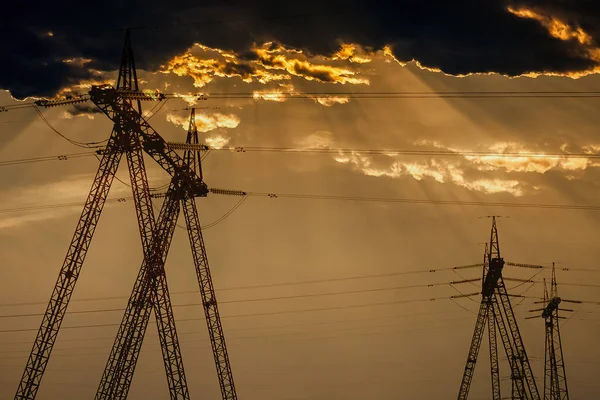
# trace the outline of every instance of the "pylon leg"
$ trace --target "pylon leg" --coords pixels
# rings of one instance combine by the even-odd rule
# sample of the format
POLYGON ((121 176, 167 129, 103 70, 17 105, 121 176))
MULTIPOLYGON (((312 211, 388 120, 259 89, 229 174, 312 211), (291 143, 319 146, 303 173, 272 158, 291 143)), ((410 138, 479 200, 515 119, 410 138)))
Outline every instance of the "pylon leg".
POLYGON ((515 350, 515 357, 518 363, 518 366, 521 371, 526 391, 526 398, 534 400, 541 400, 537 386, 528 358, 516 320, 505 285, 502 276, 498 282, 497 289, 498 297, 503 310, 505 314, 513 341, 515 350))
POLYGON ((186 196, 183 201, 183 209, 185 218, 195 266, 207 323, 208 330, 214 357, 223 400, 237 400, 237 396, 234 383, 232 372, 217 304, 216 295, 213 285, 204 243, 197 209, 194 197, 186 196))
POLYGON ((82 267, 91 241, 121 158, 122 150, 120 143, 120 136, 117 131, 113 131, 104 152, 98 169, 71 242, 64 262, 53 290, 50 301, 45 312, 26 366, 15 396, 15 400, 32 400, 36 397, 42 377, 49 361, 51 353, 82 267))
MULTIPOLYGON (((127 157, 141 236, 147 270, 147 277, 143 283, 149 282, 149 287, 143 284, 142 296, 147 296, 141 301, 145 304, 151 301, 155 312, 159 336, 171 399, 189 399, 189 395, 183 365, 164 268, 163 252, 155 239, 160 236, 159 232, 155 238, 154 228, 154 218, 141 147, 136 137, 133 138, 131 151, 127 151, 127 157)), ((125 357, 120 360, 115 383, 119 385, 116 389, 119 398, 125 398, 129 389, 134 370, 135 364, 130 362, 130 357, 125 357)), ((136 349, 136 360, 143 339, 148 319, 146 315, 133 319, 137 322, 142 321, 143 327, 138 323, 131 326, 127 336, 131 341, 123 346, 125 350, 132 347, 136 349)), ((179 209, 177 202, 170 202, 171 210, 174 214, 171 218, 171 224, 173 231, 179 209)), ((176 190, 171 195, 176 198, 176 190)))
MULTIPOLYGON (((165 319, 164 307, 169 307, 162 298, 168 298, 168 291, 164 290, 166 286, 166 276, 164 272, 164 266, 179 213, 178 187, 173 182, 168 191, 159 215, 155 233, 155 244, 152 248, 161 254, 156 258, 156 265, 150 268, 144 263, 141 267, 124 315, 100 384, 96 396, 96 400, 121 399, 126 398, 129 390, 153 305, 157 322, 165 319), (150 274, 150 269, 155 270, 156 274, 150 274)), ((179 371, 184 369, 177 367, 173 368, 168 361, 168 351, 164 359, 167 376, 171 375, 170 370, 179 371)), ((170 343, 171 339, 167 336, 160 338, 161 345, 170 343)), ((186 386, 175 382, 169 382, 169 387, 174 388, 186 386)), ((181 391, 173 390, 171 394, 179 396, 181 391)), ((159 328, 159 336, 166 330, 159 328)), ((161 327, 165 324, 159 322, 156 327, 161 327)))
POLYGON ((492 298, 492 306, 494 310, 494 316, 496 320, 496 324, 505 352, 511 370, 512 392, 511 397, 519 398, 524 396, 525 391, 521 377, 521 373, 515 366, 513 362, 516 351, 510 335, 505 316, 503 314, 501 306, 496 293, 492 298))
POLYGON ((490 358, 491 380, 492 396, 492 400, 501 400, 501 390, 499 372, 499 366, 496 331, 496 320, 493 306, 488 309, 487 321, 489 342, 490 358))

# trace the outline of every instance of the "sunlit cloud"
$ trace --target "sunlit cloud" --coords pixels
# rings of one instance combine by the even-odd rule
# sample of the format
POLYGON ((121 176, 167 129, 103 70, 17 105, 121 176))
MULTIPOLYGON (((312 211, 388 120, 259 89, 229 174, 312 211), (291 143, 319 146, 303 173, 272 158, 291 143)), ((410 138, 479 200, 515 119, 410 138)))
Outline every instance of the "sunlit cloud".
POLYGON ((197 43, 185 53, 176 56, 167 63, 167 65, 161 67, 160 72, 167 74, 171 73, 180 76, 189 76, 193 78, 195 87, 203 87, 218 77, 223 78, 228 78, 237 77, 246 83, 257 82, 264 84, 274 81, 280 81, 289 80, 291 77, 287 74, 274 73, 264 68, 260 68, 256 62, 243 60, 239 59, 235 54, 212 48, 197 43))
POLYGON ((280 70, 285 71, 291 75, 299 77, 311 81, 316 81, 324 83, 355 84, 354 85, 364 84, 368 85, 370 80, 357 76, 356 72, 349 68, 311 62, 302 54, 298 52, 290 52, 280 46, 273 49, 270 42, 261 47, 254 48, 259 63, 269 70, 280 70))
POLYGON ((377 177, 399 178, 407 175, 418 181, 429 178, 439 183, 450 183, 474 191, 478 191, 486 194, 503 193, 508 193, 514 196, 521 196, 525 194, 521 184, 518 180, 493 178, 489 179, 466 179, 464 170, 459 161, 449 160, 440 161, 433 159, 423 162, 405 161, 390 157, 385 157, 384 161, 376 161, 373 156, 351 153, 341 153, 334 156, 335 161, 344 164, 350 165, 356 170, 368 176, 377 177))
MULTIPOLYGON (((592 61, 600 64, 600 48, 594 46, 593 37, 578 26, 572 26, 556 17, 543 14, 537 11, 523 7, 519 8, 514 8, 509 6, 506 10, 510 13, 521 18, 530 19, 537 21, 547 30, 549 35, 559 40, 568 41, 574 40, 578 45, 578 51, 585 55, 592 61)), ((581 78, 592 74, 596 74, 600 73, 600 66, 596 66, 584 71, 560 72, 534 72, 524 73, 523 76, 535 78, 541 76, 567 76, 574 79, 581 78)))
MULTIPOLYGON (((277 102, 285 102, 289 97, 288 95, 291 91, 285 91, 281 89, 275 88, 277 89, 271 89, 257 90, 253 91, 253 100, 261 100, 277 102)), ((293 87, 292 90, 293 93, 293 87)))
POLYGON ((514 8, 509 6, 507 10, 511 13, 519 17, 523 18, 536 20, 546 28, 551 36, 564 41, 575 39, 582 45, 589 45, 592 41, 592 37, 588 34, 580 27, 573 27, 557 18, 539 13, 533 10, 525 8, 514 8))
POLYGON ((230 138, 218 134, 214 134, 210 136, 205 138, 205 141, 207 145, 213 148, 218 149, 222 148, 228 144, 230 140, 230 138))
POLYGON ((332 57, 333 60, 347 60, 351 62, 361 64, 368 63, 372 61, 373 54, 365 51, 359 46, 355 44, 345 43, 341 45, 341 47, 332 57))
POLYGON ((414 143, 415 145, 426 146, 430 146, 441 150, 453 152, 464 157, 464 159, 468 161, 479 171, 492 171, 501 170, 507 172, 532 172, 542 174, 554 169, 566 171, 571 171, 584 170, 590 166, 590 159, 585 157, 571 158, 567 155, 561 156, 554 154, 549 156, 543 152, 527 149, 521 144, 513 142, 497 142, 489 146, 481 152, 488 152, 491 154, 479 155, 472 155, 473 150, 462 149, 453 147, 447 147, 438 142, 426 141, 422 140, 414 143))
POLYGON ((320 104, 327 107, 330 107, 336 104, 345 104, 349 102, 349 98, 344 96, 318 96, 313 98, 320 104))
POLYGON ((324 149, 331 148, 333 141, 333 134, 328 131, 317 131, 295 141, 299 147, 307 149, 315 148, 324 149))
MULTIPOLYGON (((240 122, 240 118, 234 114, 229 114, 215 113, 210 115, 204 114, 196 114, 195 118, 196 120, 196 126, 199 132, 208 132, 220 128, 225 128, 232 129, 237 127, 240 122)), ((187 131, 189 128, 189 117, 176 114, 170 113, 166 115, 166 120, 187 131)))

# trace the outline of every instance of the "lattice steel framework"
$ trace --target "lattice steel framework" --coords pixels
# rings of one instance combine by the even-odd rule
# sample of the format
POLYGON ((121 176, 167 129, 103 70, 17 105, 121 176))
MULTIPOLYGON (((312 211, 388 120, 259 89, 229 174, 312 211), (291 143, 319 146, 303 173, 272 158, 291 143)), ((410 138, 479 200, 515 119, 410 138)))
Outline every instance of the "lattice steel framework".
MULTIPOLYGON (((96 395, 96 399, 126 399, 151 311, 155 314, 171 399, 190 399, 168 290, 164 266, 182 202, 215 360, 223 399, 232 400, 237 398, 200 226, 195 198, 207 196, 208 190, 201 177, 199 162, 194 155, 186 154, 183 159, 166 146, 166 141, 142 118, 140 99, 149 100, 139 90, 129 32, 127 32, 116 89, 109 85, 93 86, 89 97, 114 123, 114 128, 102 155, 100 164, 43 319, 14 399, 35 399, 70 299, 122 155, 126 155, 144 256, 144 261, 139 273, 96 395), (172 176, 171 183, 156 224, 143 157, 144 151, 172 176)), ((190 129, 192 140, 198 138, 195 125, 190 129)))
POLYGON ((458 395, 458 400, 467 400, 481 344, 487 324, 490 353, 490 367, 492 387, 492 399, 497 400, 501 398, 497 344, 497 333, 499 335, 511 368, 512 392, 512 399, 523 399, 540 400, 539 393, 519 330, 502 275, 504 260, 500 254, 496 217, 492 217, 492 226, 490 236, 490 243, 486 247, 483 266, 482 291, 482 297, 472 340, 470 345, 466 364, 458 395))
POLYGON ((558 295, 555 268, 553 263, 552 270, 552 275, 550 293, 544 283, 544 301, 545 307, 542 313, 545 323, 545 358, 544 381, 544 400, 568 400, 569 396, 565 366, 559 326, 559 306, 562 300, 558 295))

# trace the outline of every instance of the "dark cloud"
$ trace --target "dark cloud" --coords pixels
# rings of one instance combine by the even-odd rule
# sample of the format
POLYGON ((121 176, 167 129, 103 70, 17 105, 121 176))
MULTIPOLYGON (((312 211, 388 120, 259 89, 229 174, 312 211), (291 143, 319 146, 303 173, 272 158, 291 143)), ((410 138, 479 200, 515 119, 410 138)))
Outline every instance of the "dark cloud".
POLYGON ((102 111, 98 108, 94 106, 87 105, 81 104, 74 104, 73 107, 67 108, 65 112, 69 115, 72 116, 89 115, 98 114, 102 114, 102 111))
POLYGON ((8 88, 17 98, 29 95, 48 95, 70 82, 88 77, 88 68, 106 70, 117 69, 124 27, 135 27, 133 35, 138 67, 154 69, 195 42, 246 53, 253 44, 271 40, 319 54, 331 53, 337 49, 340 41, 354 42, 377 49, 390 43, 397 58, 405 61, 415 59, 424 65, 452 74, 463 74, 475 72, 497 72, 509 75, 517 75, 528 72, 564 72, 587 70, 595 64, 574 40, 564 41, 552 37, 538 21, 516 17, 506 11, 508 5, 529 7, 558 16, 589 31, 596 38, 600 37, 600 6, 591 1, 533 0, 423 0, 319 1, 289 2, 271 1, 253 2, 234 0, 218 2, 198 1, 191 2, 144 0, 121 1, 109 0, 92 9, 72 2, 10 2, 3 6, 1 21, 0 88, 8 88), (82 67, 64 64, 63 60, 76 57, 91 58, 92 62, 82 67))

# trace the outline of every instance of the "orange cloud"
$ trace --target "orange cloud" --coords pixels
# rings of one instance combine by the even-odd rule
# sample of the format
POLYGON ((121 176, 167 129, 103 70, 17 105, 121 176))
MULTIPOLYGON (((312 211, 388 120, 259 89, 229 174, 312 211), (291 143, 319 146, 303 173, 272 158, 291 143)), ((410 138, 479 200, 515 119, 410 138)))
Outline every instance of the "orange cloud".
MULTIPOLYGON (((208 132, 220 128, 226 128, 231 129, 235 128, 239 125, 240 121, 239 117, 233 114, 227 114, 215 113, 211 115, 203 114, 196 114, 196 125, 199 132, 208 132)), ((189 117, 182 115, 168 113, 166 117, 167 121, 181 127, 187 131, 189 126, 189 117)))
POLYGON ((267 69, 272 70, 280 70, 285 71, 291 75, 303 78, 310 81, 316 81, 326 83, 355 84, 370 84, 367 78, 356 77, 356 72, 351 69, 324 64, 316 64, 306 59, 304 55, 296 50, 290 52, 280 46, 273 48, 271 43, 267 43, 262 47, 253 49, 258 57, 258 62, 267 69))
MULTIPOLYGON (((592 37, 580 27, 574 27, 552 16, 542 14, 533 10, 525 8, 515 8, 508 6, 507 11, 521 18, 532 19, 537 21, 544 26, 550 35, 555 38, 564 41, 575 40, 579 46, 579 50, 591 60, 600 63, 600 48, 594 46, 592 37)), ((536 72, 526 73, 521 76, 536 78, 540 76, 567 76, 576 79, 590 75, 600 73, 600 66, 583 71, 559 73, 553 72, 536 72)))
POLYGON ((320 97, 314 97, 314 100, 320 104, 327 107, 330 107, 336 104, 345 104, 349 102, 349 98, 344 96, 322 96, 320 97))
MULTIPOLYGON (((263 84, 274 82, 288 81, 295 76, 307 80, 331 83, 352 84, 368 84, 369 80, 356 76, 357 72, 345 67, 341 67, 309 61, 300 50, 288 49, 272 43, 268 43, 253 50, 258 59, 254 60, 240 59, 236 54, 196 44, 186 52, 176 56, 161 68, 160 72, 167 74, 171 73, 180 76, 191 76, 194 80, 194 86, 203 87, 218 77, 225 78, 238 77, 247 83, 257 82, 263 84)), ((343 45, 340 51, 332 59, 323 58, 324 63, 335 60, 349 61, 353 63, 364 63, 370 61, 363 52, 353 45, 343 45)))
POLYGON ((541 14, 530 9, 524 8, 516 9, 510 6, 506 9, 511 13, 522 18, 532 19, 541 23, 548 31, 551 36, 564 41, 575 39, 582 45, 590 45, 592 41, 592 37, 579 27, 573 27, 566 23, 554 17, 541 14))
POLYGON ((338 51, 333 55, 332 60, 347 60, 351 62, 360 64, 367 63, 371 62, 374 54, 366 52, 361 48, 354 44, 344 43, 338 51))

